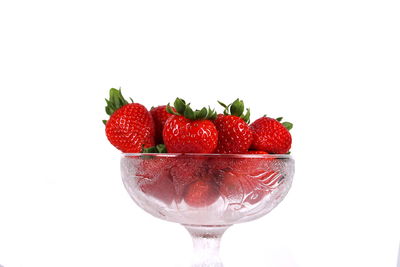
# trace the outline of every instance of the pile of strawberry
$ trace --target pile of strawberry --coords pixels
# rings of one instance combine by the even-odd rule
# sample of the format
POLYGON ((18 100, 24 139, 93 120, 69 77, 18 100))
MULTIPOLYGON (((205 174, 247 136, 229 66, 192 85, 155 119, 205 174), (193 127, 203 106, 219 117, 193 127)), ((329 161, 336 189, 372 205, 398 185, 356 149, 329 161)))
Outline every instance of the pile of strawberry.
POLYGON ((288 154, 291 147, 291 136, 289 131, 293 124, 286 122, 281 123, 282 118, 273 119, 266 116, 260 118, 249 125, 250 115, 250 110, 244 108, 243 101, 238 99, 229 105, 219 102, 224 109, 223 113, 219 114, 209 108, 194 110, 183 99, 177 98, 173 107, 169 105, 158 106, 148 111, 142 104, 129 102, 121 95, 121 90, 110 89, 110 97, 107 101, 106 111, 110 118, 105 122, 108 141, 124 153, 192 153, 184 156, 180 155, 173 157, 150 157, 145 154, 132 171, 138 186, 145 195, 149 195, 167 204, 183 202, 192 207, 203 207, 211 205, 221 197, 232 203, 245 203, 254 204, 259 202, 278 184, 282 177, 279 169, 274 158, 218 157, 208 157, 203 154, 288 154))
POLYGON ((104 120, 106 127, 106 135, 111 144, 124 153, 206 153, 229 154, 286 154, 290 151, 292 139, 289 131, 293 125, 288 122, 281 123, 282 117, 275 119, 264 116, 249 124, 250 116, 250 109, 245 110, 243 101, 237 99, 232 104, 226 105, 220 102, 224 109, 223 114, 218 114, 209 108, 203 108, 199 110, 194 110, 183 99, 177 98, 173 107, 166 105, 154 107, 149 111, 142 105, 138 103, 128 102, 122 95, 121 91, 113 88, 110 91, 110 97, 107 101, 106 112, 110 117, 108 121, 104 120))

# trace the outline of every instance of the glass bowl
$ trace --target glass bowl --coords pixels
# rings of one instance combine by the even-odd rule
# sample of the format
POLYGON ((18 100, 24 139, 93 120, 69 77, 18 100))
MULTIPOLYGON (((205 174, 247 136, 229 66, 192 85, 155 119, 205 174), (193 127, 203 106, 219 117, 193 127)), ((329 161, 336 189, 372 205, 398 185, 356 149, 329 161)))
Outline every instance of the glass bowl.
POLYGON ((121 161, 121 169, 123 182, 130 196, 140 207, 155 217, 168 221, 183 224, 192 236, 195 250, 195 254, 193 266, 222 266, 218 253, 220 239, 225 230, 231 225, 254 220, 268 213, 282 201, 290 189, 294 173, 294 161, 290 155, 264 154, 149 154, 140 153, 136 154, 122 154, 121 161))

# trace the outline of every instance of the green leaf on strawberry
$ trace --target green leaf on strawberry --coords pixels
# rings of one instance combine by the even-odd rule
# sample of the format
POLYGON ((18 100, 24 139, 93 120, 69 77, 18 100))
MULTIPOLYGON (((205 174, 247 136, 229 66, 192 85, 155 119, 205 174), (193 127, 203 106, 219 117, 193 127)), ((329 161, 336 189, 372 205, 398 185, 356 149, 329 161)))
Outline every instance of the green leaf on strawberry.
POLYGON ((293 128, 293 124, 289 122, 283 122, 282 125, 289 131, 293 128))
POLYGON ((195 111, 190 107, 190 103, 186 104, 186 101, 180 98, 176 98, 174 102, 174 107, 176 111, 176 113, 172 108, 169 103, 166 108, 167 112, 176 115, 184 116, 186 118, 193 121, 196 120, 214 120, 217 116, 217 114, 214 109, 212 111, 209 106, 207 110, 207 108, 203 108, 200 110, 195 110, 195 111))
POLYGON ((180 115, 178 112, 174 111, 172 107, 171 107, 169 103, 168 104, 166 107, 166 111, 171 114, 176 115, 180 115))
MULTIPOLYGON (((282 123, 281 124, 289 131, 293 128, 293 124, 289 122, 282 122, 281 121, 283 120, 283 117, 279 117, 275 119, 279 122, 280 122, 282 123)), ((263 116, 266 117, 266 115, 263 116)))
POLYGON ((157 145, 152 147, 144 148, 142 149, 142 153, 167 153, 167 152, 166 148, 164 144, 159 144, 157 145))
POLYGON ((242 116, 244 109, 244 104, 242 100, 237 99, 231 104, 230 109, 231 115, 238 116, 238 117, 242 116))
POLYGON ((187 105, 185 109, 183 114, 184 116, 185 117, 191 120, 195 120, 195 114, 193 110, 191 109, 189 105, 187 105))
POLYGON ((206 108, 205 107, 201 109, 200 112, 199 111, 196 115, 196 118, 202 118, 206 117, 208 112, 206 108))
POLYGON ((223 107, 224 107, 224 111, 223 114, 226 115, 231 115, 236 116, 241 118, 247 123, 251 122, 250 121, 250 109, 248 108, 247 107, 246 112, 244 115, 244 110, 245 110, 244 106, 244 102, 238 98, 232 103, 228 105, 227 105, 220 101, 216 101, 223 107))
POLYGON ((221 101, 217 101, 218 103, 226 109, 228 108, 228 106, 222 102, 221 101))
MULTIPOLYGON (((280 122, 282 123, 281 124, 289 131, 293 128, 293 124, 289 122, 282 122, 281 121, 283 120, 283 117, 279 117, 275 119, 279 122, 280 122)), ((264 117, 267 117, 265 114, 264 117)))
POLYGON ((184 100, 180 98, 176 98, 175 103, 174 101, 174 106, 177 112, 177 113, 182 114, 185 112, 186 108, 186 106, 187 106, 185 101, 184 100))
MULTIPOLYGON (((125 105, 129 103, 123 96, 121 90, 122 89, 119 89, 111 88, 109 92, 110 96, 109 95, 109 99, 105 99, 107 104, 107 105, 105 108, 107 114, 111 116, 116 110, 125 105)), ((131 98, 132 104, 133 102, 131 98)))
MULTIPOLYGON (((105 108, 106 113, 110 116, 117 110, 123 106, 130 103, 123 97, 121 90, 122 89, 119 89, 111 88, 109 92, 109 99, 105 99, 105 100, 107 104, 105 108)), ((106 125, 107 121, 108 120, 103 120, 104 125, 106 125)), ((130 99, 133 104, 133 101, 131 97, 130 99)))

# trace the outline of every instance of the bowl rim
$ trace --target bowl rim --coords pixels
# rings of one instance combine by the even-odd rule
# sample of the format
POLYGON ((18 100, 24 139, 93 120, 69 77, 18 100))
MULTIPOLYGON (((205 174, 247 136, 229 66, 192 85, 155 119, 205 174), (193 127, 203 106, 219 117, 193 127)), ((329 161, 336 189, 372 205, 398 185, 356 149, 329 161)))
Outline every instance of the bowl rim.
POLYGON ((121 153, 121 157, 123 158, 128 157, 141 157, 146 156, 164 158, 189 156, 187 157, 208 157, 229 158, 255 158, 259 159, 263 158, 268 159, 293 159, 293 156, 290 154, 225 154, 205 153, 121 153))

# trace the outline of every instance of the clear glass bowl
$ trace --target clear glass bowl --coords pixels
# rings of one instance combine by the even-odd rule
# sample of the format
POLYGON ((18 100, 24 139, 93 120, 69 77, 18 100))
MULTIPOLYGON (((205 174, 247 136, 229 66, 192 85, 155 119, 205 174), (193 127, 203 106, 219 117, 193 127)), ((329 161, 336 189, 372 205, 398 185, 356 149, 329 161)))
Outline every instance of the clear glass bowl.
POLYGON ((256 219, 268 213, 281 202, 288 192, 291 186, 294 173, 294 161, 290 155, 283 155, 248 154, 244 155, 205 154, 123 154, 121 160, 121 169, 123 182, 132 199, 143 209, 154 216, 164 220, 179 223, 185 226, 192 236, 195 249, 195 258, 193 266, 222 266, 218 256, 218 251, 220 239, 224 231, 231 225, 256 219))

